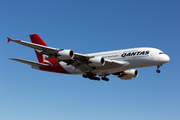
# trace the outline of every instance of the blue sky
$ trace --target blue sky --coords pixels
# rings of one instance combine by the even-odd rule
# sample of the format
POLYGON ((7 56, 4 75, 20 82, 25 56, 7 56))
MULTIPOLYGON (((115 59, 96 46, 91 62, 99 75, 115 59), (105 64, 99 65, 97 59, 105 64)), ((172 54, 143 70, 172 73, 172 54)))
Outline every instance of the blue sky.
POLYGON ((0 0, 0 38, 1 42, 0 47, 1 54, 0 71, 0 120, 47 120, 51 119, 56 120, 121 120, 180 120, 180 80, 179 68, 180 34, 180 1, 176 0, 153 0, 149 1, 139 0, 136 1, 132 0, 125 1, 111 0, 112 1, 104 0, 92 1, 78 0, 53 0, 49 1, 35 0, 28 1, 16 0, 0 0), (47 45, 58 48, 69 49, 79 53, 90 53, 138 47, 154 47, 162 50, 170 56, 171 60, 160 68, 162 73, 156 74, 156 67, 138 68, 139 76, 133 80, 125 81, 121 80, 115 76, 109 75, 110 82, 100 81, 93 81, 83 78, 79 75, 67 75, 45 72, 32 69, 27 65, 7 59, 13 57, 26 59, 28 60, 37 61, 35 54, 33 49, 12 42, 8 44, 6 37, 30 41, 29 34, 39 34, 41 38, 45 41, 47 45))

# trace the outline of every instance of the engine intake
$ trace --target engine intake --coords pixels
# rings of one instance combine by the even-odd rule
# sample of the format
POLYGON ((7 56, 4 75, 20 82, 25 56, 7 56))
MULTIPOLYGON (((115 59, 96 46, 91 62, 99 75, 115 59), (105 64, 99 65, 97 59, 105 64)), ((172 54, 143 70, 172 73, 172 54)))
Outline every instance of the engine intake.
POLYGON ((105 65, 105 59, 102 57, 93 57, 95 58, 90 58, 88 61, 88 65, 92 67, 101 67, 105 65))
POLYGON ((138 75, 138 71, 134 69, 129 69, 131 70, 126 70, 120 73, 118 77, 123 80, 129 80, 133 78, 136 78, 138 75))
POLYGON ((71 50, 63 50, 56 53, 56 58, 59 60, 68 60, 73 59, 74 55, 74 52, 71 50))

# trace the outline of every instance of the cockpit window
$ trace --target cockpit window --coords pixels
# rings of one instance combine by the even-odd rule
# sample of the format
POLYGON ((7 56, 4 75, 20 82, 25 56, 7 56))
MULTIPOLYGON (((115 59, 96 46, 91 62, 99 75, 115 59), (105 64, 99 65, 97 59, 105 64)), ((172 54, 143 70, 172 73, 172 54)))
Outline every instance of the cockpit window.
POLYGON ((163 52, 159 52, 159 54, 165 54, 163 52))

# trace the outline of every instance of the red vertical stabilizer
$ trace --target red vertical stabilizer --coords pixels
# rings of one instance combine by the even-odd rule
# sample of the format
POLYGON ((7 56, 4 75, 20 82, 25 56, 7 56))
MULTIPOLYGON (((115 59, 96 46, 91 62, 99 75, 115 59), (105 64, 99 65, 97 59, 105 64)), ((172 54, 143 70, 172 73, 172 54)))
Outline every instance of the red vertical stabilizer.
MULTIPOLYGON (((32 42, 33 43, 45 46, 47 46, 45 42, 40 38, 38 34, 31 34, 33 35, 29 35, 32 42)), ((39 54, 40 52, 36 50, 35 51, 36 55, 38 59, 39 63, 43 63, 44 62, 43 58, 44 60, 43 55, 39 56, 39 54)))
POLYGON ((33 35, 29 35, 32 42, 33 43, 45 46, 47 46, 45 42, 44 44, 44 41, 40 38, 38 34, 31 34, 33 35))

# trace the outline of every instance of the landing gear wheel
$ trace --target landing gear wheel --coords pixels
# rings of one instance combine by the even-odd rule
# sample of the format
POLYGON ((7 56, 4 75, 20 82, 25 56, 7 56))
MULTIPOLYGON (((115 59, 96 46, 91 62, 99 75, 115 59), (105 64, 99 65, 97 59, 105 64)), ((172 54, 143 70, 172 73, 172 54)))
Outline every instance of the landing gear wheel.
POLYGON ((105 77, 100 78, 105 81, 109 81, 109 79, 105 77))
POLYGON ((158 69, 155 71, 158 73, 160 73, 160 70, 158 69))
POLYGON ((160 66, 162 66, 162 63, 161 65, 157 65, 157 69, 156 72, 159 73, 160 73, 160 69, 159 71, 160 66))
POLYGON ((95 80, 100 81, 100 78, 99 77, 95 77, 96 75, 90 72, 87 73, 82 76, 85 78, 89 78, 91 80, 95 80))

